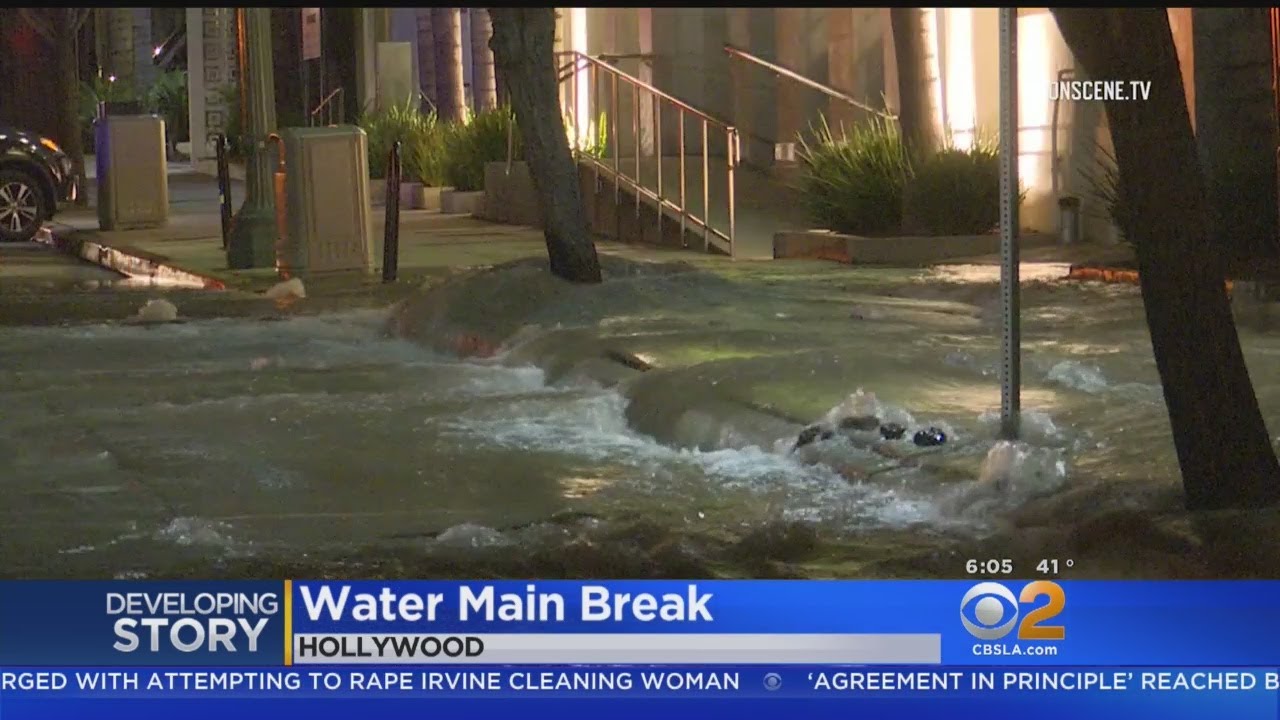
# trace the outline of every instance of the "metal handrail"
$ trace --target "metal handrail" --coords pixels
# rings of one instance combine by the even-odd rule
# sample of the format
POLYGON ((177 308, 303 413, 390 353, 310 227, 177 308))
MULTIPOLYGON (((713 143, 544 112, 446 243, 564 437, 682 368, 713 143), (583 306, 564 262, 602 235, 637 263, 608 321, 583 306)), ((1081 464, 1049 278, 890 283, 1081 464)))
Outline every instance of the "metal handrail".
POLYGON ((564 110, 575 139, 582 137, 578 123, 585 120, 577 116, 578 94, 577 83, 573 81, 580 72, 588 72, 591 91, 587 98, 587 127, 597 117, 613 118, 614 127, 618 127, 620 87, 625 84, 632 92, 631 115, 635 154, 632 168, 624 168, 620 158, 619 132, 610 132, 611 162, 586 152, 575 141, 574 148, 580 161, 589 163, 595 171, 598 188, 602 171, 613 177, 615 204, 621 205, 620 187, 627 186, 635 196, 635 213, 639 218, 642 196, 656 203, 660 219, 668 210, 679 218, 681 243, 685 243, 686 231, 690 224, 702 230, 704 244, 708 250, 713 246, 736 258, 736 229, 735 176, 741 155, 739 130, 733 125, 693 106, 618 68, 606 60, 576 51, 567 51, 556 55, 569 58, 573 71, 561 81, 569 80, 568 91, 563 94, 564 110), (723 133, 725 139, 727 196, 726 200, 727 228, 713 227, 710 217, 710 135, 713 128, 723 133), (702 192, 702 214, 698 215, 688 207, 686 132, 686 118, 691 118, 701 125, 702 192), (662 114, 664 106, 676 112, 678 168, 678 191, 673 194, 664 190, 662 114), (652 97, 653 154, 657 164, 656 188, 645 187, 641 170, 641 92, 652 97), (600 96, 602 71, 608 79, 611 103, 605 109, 600 96))
POLYGON ((841 91, 813 80, 785 67, 772 63, 726 43, 724 50, 730 57, 748 61, 765 68, 780 76, 801 84, 855 107, 888 120, 896 120, 897 116, 882 110, 877 109, 860 101, 841 91))
MULTIPOLYGON (((340 98, 344 96, 344 87, 339 86, 329 93, 309 114, 309 120, 311 125, 315 124, 316 118, 336 97, 340 98)), ((332 110, 326 117, 325 125, 331 125, 334 114, 332 110)), ((333 106, 337 112, 342 112, 342 103, 340 102, 333 106)))

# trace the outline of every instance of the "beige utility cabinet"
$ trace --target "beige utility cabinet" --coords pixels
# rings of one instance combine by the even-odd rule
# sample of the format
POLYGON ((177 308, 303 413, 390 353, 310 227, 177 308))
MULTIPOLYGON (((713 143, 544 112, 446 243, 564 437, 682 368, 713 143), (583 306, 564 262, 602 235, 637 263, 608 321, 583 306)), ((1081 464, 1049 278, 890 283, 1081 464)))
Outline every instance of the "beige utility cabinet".
POLYGON ((167 223, 169 204, 164 120, 150 115, 128 116, 106 116, 95 120, 97 204, 100 229, 110 231, 161 227, 167 223))
POLYGON ((364 131, 354 126, 287 128, 282 131, 286 158, 287 236, 281 243, 280 265, 292 273, 308 273, 355 270, 367 272, 372 270, 371 213, 368 183, 367 140, 364 131))

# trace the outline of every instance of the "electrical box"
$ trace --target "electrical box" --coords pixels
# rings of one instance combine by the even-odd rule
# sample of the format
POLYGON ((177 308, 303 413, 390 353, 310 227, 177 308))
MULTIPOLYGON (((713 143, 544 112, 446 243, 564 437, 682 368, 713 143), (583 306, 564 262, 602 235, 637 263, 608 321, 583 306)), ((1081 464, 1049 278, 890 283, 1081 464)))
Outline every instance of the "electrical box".
POLYGON ((285 147, 286 178, 285 182, 287 235, 281 242, 279 256, 280 270, 295 274, 341 271, 372 271, 371 219, 366 133, 356 126, 306 128, 287 128, 282 131, 285 147))
POLYGON ((108 115, 95 120, 97 205, 100 229, 107 231, 162 227, 167 222, 169 204, 165 132, 164 120, 150 115, 118 116, 108 115))

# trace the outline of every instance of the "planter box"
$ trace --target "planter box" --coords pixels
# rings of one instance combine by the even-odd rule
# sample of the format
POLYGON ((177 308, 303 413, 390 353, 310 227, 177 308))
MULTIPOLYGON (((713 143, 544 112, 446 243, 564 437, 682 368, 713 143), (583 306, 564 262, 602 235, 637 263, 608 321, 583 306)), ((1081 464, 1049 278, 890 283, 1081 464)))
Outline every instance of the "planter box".
MULTIPOLYGON (((924 266, 948 260, 999 253, 1001 237, 997 234, 958 236, 902 236, 873 238, 840 234, 828 231, 779 232, 774 239, 774 258, 789 258, 827 259, 856 264, 896 266, 924 266)), ((1053 246, 1058 238, 1050 234, 1025 232, 1020 235, 1020 248, 1053 246)))
POLYGON ((506 161, 487 163, 485 168, 484 191, 484 204, 476 216, 488 221, 508 224, 543 227, 542 209, 526 163, 522 162, 512 162, 509 174, 506 161))
POLYGON ((400 208, 406 210, 412 209, 417 210, 440 211, 441 207, 441 195, 446 188, 424 186, 419 183, 402 183, 400 190, 400 208))
POLYGON ((485 192, 481 191, 459 191, 451 189, 446 189, 441 192, 440 198, 441 212, 448 214, 466 214, 470 215, 479 213, 483 209, 485 192))

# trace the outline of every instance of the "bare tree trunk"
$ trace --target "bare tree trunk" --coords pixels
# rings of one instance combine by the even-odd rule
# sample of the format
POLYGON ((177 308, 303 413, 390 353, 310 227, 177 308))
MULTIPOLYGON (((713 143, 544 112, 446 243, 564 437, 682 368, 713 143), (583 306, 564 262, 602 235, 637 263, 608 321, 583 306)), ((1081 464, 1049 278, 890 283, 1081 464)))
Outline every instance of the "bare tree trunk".
POLYGON ((935 122, 937 110, 932 89, 936 81, 930 69, 933 50, 933 38, 924 8, 890 8, 890 21, 894 45, 894 55, 897 63, 899 94, 899 124, 908 149, 918 157, 927 156, 941 147, 941 133, 935 122))
POLYGON ((79 111, 80 88, 77 46, 79 31, 91 13, 92 8, 56 8, 44 9, 22 8, 17 12, 49 45, 54 52, 55 91, 58 95, 57 114, 58 141, 71 161, 77 184, 77 205, 87 205, 87 198, 84 192, 85 168, 81 123, 79 111))
POLYGON ((488 11, 483 8, 471 8, 471 37, 473 65, 473 75, 472 88, 476 111, 493 110, 497 105, 496 79, 494 72, 494 56, 489 44, 493 32, 492 24, 488 11))
POLYGON ((82 206, 87 205, 88 199, 84 187, 86 172, 83 145, 83 129, 79 110, 80 98, 80 85, 76 52, 76 42, 79 26, 71 16, 76 10, 67 8, 55 11, 69 16, 56 27, 55 59, 58 81, 57 88, 60 98, 58 105, 59 127, 62 133, 61 143, 64 151, 70 159, 78 182, 76 204, 82 206))
POLYGON ((442 120, 454 122, 460 121, 465 118, 465 92, 462 62, 462 45, 460 8, 433 8, 432 13, 432 23, 435 39, 436 58, 435 69, 437 85, 437 109, 442 120))
POLYGON ((588 227, 582 199, 578 169, 570 151, 566 130, 560 109, 554 54, 555 12, 553 8, 489 8, 493 26, 492 46, 496 67, 505 79, 523 142, 523 152, 544 213, 545 235, 551 273, 571 282, 596 283, 602 281, 599 261, 588 227))
POLYGON ((1054 8, 1053 12, 1066 42, 1090 77, 1150 80, 1149 100, 1105 102, 1120 171, 1120 192, 1129 209, 1129 227, 1122 228, 1136 245, 1140 282, 1155 359, 1162 382, 1189 510, 1268 505, 1280 501, 1280 471, 1246 366, 1224 283, 1223 259, 1210 240, 1207 201, 1175 47, 1165 8, 1083 10, 1054 8))
POLYGON ((432 110, 436 110, 438 106, 438 97, 436 73, 436 46, 432 21, 434 9, 428 8, 418 8, 416 12, 417 26, 419 80, 420 89, 432 110))

